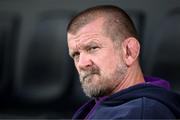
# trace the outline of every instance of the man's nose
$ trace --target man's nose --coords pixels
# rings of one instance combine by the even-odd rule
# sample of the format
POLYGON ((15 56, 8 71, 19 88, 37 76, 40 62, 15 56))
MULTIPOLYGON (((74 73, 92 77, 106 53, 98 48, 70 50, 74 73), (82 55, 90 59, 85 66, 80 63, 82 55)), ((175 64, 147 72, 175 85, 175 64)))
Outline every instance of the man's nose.
POLYGON ((78 64, 77 65, 78 69, 85 70, 90 67, 91 67, 93 63, 89 55, 81 54, 79 58, 78 64))

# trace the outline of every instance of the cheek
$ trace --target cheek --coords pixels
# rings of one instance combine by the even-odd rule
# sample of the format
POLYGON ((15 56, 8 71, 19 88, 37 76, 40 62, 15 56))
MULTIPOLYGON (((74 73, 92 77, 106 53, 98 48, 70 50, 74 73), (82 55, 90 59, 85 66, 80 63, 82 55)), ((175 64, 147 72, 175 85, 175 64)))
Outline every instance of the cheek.
POLYGON ((110 72, 116 68, 117 64, 117 60, 114 54, 110 53, 106 54, 102 54, 95 57, 94 58, 94 62, 102 71, 106 72, 110 72))

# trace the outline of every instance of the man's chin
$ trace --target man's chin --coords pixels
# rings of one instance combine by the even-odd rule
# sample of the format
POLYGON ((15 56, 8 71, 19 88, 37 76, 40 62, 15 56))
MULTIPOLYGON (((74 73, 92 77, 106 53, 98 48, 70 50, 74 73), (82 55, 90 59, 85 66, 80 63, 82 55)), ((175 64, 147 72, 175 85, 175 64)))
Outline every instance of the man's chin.
POLYGON ((103 91, 100 91, 102 90, 98 87, 100 86, 89 85, 85 84, 87 85, 83 86, 83 90, 86 95, 87 96, 91 98, 97 98, 101 97, 105 95, 103 91))
POLYGON ((100 84, 94 81, 96 79, 92 79, 90 80, 87 82, 87 81, 83 83, 82 82, 82 87, 85 94, 89 97, 99 97, 101 92, 100 93, 101 89, 101 85, 98 85, 100 84))

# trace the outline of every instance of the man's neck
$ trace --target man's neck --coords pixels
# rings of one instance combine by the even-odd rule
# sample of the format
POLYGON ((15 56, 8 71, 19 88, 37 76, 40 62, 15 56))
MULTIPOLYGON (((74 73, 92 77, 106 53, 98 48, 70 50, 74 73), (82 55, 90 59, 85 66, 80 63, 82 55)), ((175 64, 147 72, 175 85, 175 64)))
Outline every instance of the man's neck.
POLYGON ((138 84, 143 83, 145 82, 143 74, 139 65, 140 64, 137 64, 130 68, 128 68, 128 71, 125 77, 124 78, 116 87, 112 92, 111 94, 113 94, 117 92, 130 87, 138 84))

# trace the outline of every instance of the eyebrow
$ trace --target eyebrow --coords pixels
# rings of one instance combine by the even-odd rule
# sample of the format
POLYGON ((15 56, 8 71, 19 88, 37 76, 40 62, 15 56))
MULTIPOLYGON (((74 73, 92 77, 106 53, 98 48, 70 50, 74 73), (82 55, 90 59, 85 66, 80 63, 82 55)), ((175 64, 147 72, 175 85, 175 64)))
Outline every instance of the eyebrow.
POLYGON ((100 45, 96 42, 92 41, 88 42, 87 41, 86 45, 82 46, 85 48, 92 47, 90 46, 96 45, 100 45))
POLYGON ((86 43, 85 44, 85 45, 83 43, 83 46, 97 45, 101 46, 101 43, 100 42, 90 41, 86 43))
MULTIPOLYGON (((95 46, 96 45, 101 47, 101 44, 93 41, 88 41, 90 42, 84 43, 81 45, 80 44, 80 49, 86 50, 87 49, 91 47, 91 46, 95 46)), ((69 52, 69 54, 72 58, 75 53, 78 53, 78 49, 76 47, 75 49, 71 49, 73 50, 69 52)))

